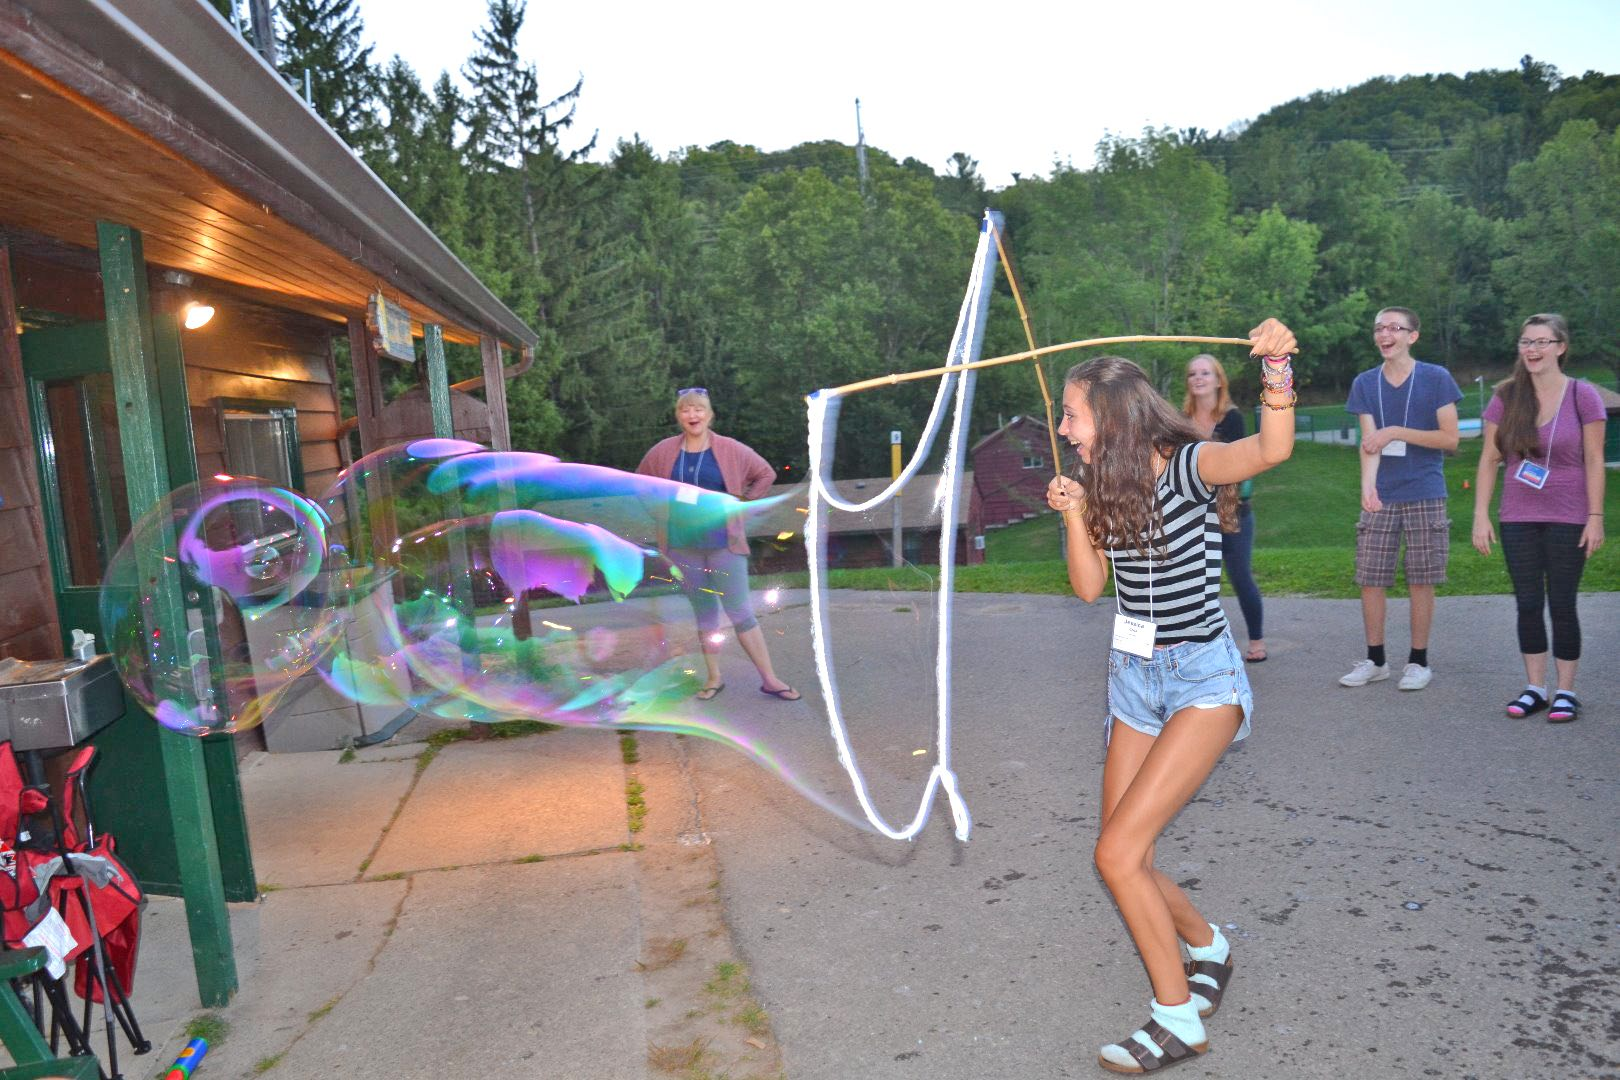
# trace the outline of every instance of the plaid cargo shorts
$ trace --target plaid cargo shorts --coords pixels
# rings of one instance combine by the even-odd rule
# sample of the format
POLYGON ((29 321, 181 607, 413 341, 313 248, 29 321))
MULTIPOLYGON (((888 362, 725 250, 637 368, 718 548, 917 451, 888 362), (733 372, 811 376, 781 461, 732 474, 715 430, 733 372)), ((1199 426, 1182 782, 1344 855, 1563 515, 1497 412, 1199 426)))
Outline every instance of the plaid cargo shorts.
POLYGON ((1397 558, 1403 535, 1405 539, 1405 577, 1407 585, 1437 585, 1446 581, 1449 552, 1450 526, 1446 498, 1438 498, 1386 505, 1376 513, 1362 511, 1357 526, 1356 563, 1356 585, 1389 588, 1395 581, 1397 558))

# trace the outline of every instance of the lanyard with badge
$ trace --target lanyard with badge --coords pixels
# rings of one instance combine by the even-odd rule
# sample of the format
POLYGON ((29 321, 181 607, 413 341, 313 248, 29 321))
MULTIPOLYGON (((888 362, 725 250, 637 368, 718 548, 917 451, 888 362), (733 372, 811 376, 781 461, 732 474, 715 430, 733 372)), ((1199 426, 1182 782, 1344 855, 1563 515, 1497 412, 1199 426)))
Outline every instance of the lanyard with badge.
POLYGON ((1151 659, 1156 638, 1156 624, 1153 620, 1153 578, 1152 555, 1150 550, 1147 556, 1149 615, 1146 620, 1125 614, 1122 609, 1117 568, 1115 572, 1116 616, 1113 635, 1112 648, 1146 659, 1151 659))
MULTIPOLYGON (((1407 381, 1407 393, 1403 415, 1403 427, 1409 426, 1410 407, 1412 399, 1415 395, 1415 386, 1418 368, 1414 365, 1413 370, 1407 381)), ((1392 440, 1381 449, 1381 456, 1404 457, 1407 453, 1407 443, 1403 440, 1392 440)), ((1386 380, 1380 371, 1379 376, 1379 428, 1385 427, 1384 396, 1384 387, 1386 380)))
POLYGON ((1537 490, 1542 489, 1550 475, 1550 464, 1558 423, 1568 391, 1570 380, 1566 379, 1557 410, 1554 416, 1546 445, 1546 464, 1538 464, 1527 457, 1523 459, 1515 474, 1517 480, 1537 490))

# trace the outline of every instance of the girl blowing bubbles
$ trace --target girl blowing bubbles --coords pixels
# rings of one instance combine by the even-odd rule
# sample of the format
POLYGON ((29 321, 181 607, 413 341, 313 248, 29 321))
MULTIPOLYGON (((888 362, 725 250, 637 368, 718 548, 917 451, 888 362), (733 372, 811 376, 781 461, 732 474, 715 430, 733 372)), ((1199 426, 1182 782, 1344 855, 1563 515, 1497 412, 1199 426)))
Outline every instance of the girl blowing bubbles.
POLYGON ((1203 1019, 1215 1013, 1232 973, 1231 949, 1216 925, 1208 923, 1171 879, 1153 867, 1154 842, 1208 776, 1227 744, 1247 736, 1252 706, 1250 686, 1219 601, 1222 511, 1236 510, 1229 488, 1289 458, 1294 444, 1293 333, 1270 318, 1249 333, 1253 355, 1262 357, 1262 418, 1258 434, 1232 443, 1205 442, 1197 428, 1153 389, 1138 366, 1117 357, 1102 357, 1074 366, 1067 374, 1059 432, 1076 448, 1080 461, 1077 478, 1057 477, 1049 484, 1048 504, 1066 518, 1068 576, 1077 595, 1089 603, 1101 596, 1112 563, 1117 607, 1108 681, 1108 746, 1103 775, 1101 825, 1094 860, 1133 938, 1154 990, 1148 1022, 1125 1039, 1102 1047, 1099 1064, 1114 1072, 1144 1074, 1187 1060, 1208 1049, 1203 1019), (1191 959, 1184 968, 1179 942, 1186 942, 1191 959))

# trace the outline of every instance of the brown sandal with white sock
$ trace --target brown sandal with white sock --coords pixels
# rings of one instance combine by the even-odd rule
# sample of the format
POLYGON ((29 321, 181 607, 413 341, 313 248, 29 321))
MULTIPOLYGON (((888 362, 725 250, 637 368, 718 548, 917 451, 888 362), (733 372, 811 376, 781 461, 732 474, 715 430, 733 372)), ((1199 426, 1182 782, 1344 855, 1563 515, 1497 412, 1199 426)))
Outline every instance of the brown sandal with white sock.
POLYGON ((1208 1042, 1190 1047, 1156 1021, 1151 1018, 1139 1028, 1164 1052, 1161 1057, 1131 1035, 1117 1043, 1135 1059, 1136 1068, 1117 1064, 1099 1056, 1099 1064, 1108 1071, 1134 1075, 1159 1071, 1207 1052, 1208 1042))
POLYGON ((1199 1017, 1206 1018, 1213 1016, 1218 1009, 1225 991, 1229 984, 1233 969, 1232 959, 1229 954, 1227 963, 1221 964, 1210 961, 1187 961, 1186 968, 1190 993, 1208 1002, 1208 1007, 1199 1009, 1199 1017), (1200 981, 1192 981, 1193 975, 1202 975, 1214 980, 1214 985, 1200 981))

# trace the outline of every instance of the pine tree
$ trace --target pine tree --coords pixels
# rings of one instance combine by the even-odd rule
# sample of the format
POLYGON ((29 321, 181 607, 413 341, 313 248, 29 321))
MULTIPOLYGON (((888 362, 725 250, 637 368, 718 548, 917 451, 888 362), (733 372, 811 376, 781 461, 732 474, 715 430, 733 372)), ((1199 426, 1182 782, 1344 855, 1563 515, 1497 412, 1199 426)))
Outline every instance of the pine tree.
POLYGON ((380 77, 371 59, 372 46, 362 44, 362 23, 356 0, 280 0, 277 10, 280 25, 279 66, 283 74, 301 95, 307 70, 313 108, 347 144, 358 151, 366 150, 377 135, 377 99, 380 77))
POLYGON ((518 52, 517 39, 526 14, 526 0, 489 0, 488 25, 476 32, 477 50, 462 71, 474 90, 470 145, 486 167, 505 165, 517 171, 528 250, 534 261, 541 259, 540 215, 541 188, 565 171, 559 166, 581 160, 594 148, 595 134, 583 145, 564 154, 559 147, 560 133, 572 125, 583 78, 552 100, 541 105, 538 74, 533 64, 523 62, 518 52))

